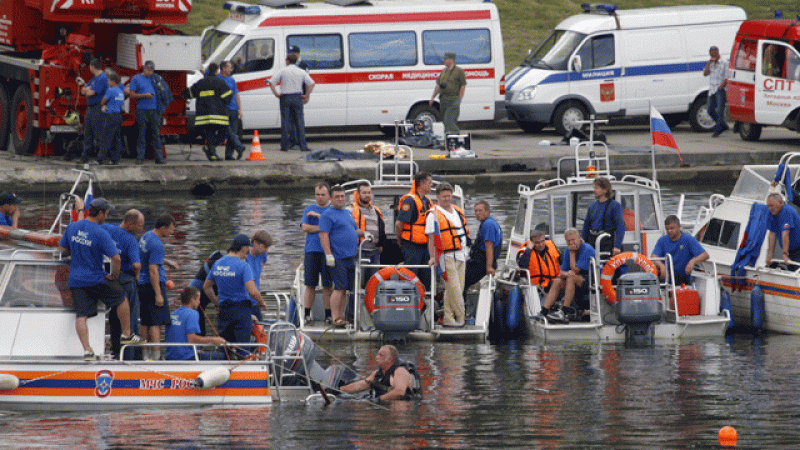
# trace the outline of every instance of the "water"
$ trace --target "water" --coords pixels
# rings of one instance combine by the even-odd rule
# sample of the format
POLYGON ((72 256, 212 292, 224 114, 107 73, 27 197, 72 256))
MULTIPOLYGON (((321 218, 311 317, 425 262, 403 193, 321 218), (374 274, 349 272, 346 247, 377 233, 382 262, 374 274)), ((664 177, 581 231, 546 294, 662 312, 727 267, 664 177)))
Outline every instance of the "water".
MULTIPOLYGON (((727 424, 739 430, 739 448, 791 448, 800 436, 796 426, 800 402, 796 394, 800 383, 800 337, 780 335, 753 336, 744 333, 718 339, 631 349, 620 344, 544 345, 533 340, 503 344, 408 343, 400 348, 402 357, 417 364, 423 379, 424 400, 375 405, 367 402, 340 402, 327 407, 319 405, 276 404, 260 408, 216 408, 69 414, 30 413, 2 415, 0 421, 0 448, 161 448, 396 449, 425 448, 660 449, 717 448, 717 430, 727 424)), ((118 216, 129 207, 141 207, 150 223, 160 212, 169 211, 179 220, 175 235, 167 241, 167 256, 179 262, 180 269, 170 274, 179 287, 186 285, 198 269, 199 261, 216 249, 225 249, 234 233, 267 229, 274 238, 261 288, 280 290, 290 286, 295 268, 301 259, 303 242, 299 224, 303 208, 313 200, 312 191, 298 193, 266 192, 204 199, 176 196, 165 197, 114 196, 118 216)), ((318 358, 323 365, 340 362, 354 367, 362 375, 375 368, 376 343, 337 343, 318 341, 318 358)), ((57 192, 26 195, 21 226, 40 229, 49 226, 57 192)), ((516 204, 514 189, 501 189, 492 193, 467 191, 469 206, 477 199, 488 199, 505 233, 510 229, 516 204)), ((719 186, 688 196, 685 217, 690 217, 712 192, 726 193, 730 186, 719 186)), ((673 213, 677 206, 676 194, 688 188, 665 185, 665 210, 673 213)))

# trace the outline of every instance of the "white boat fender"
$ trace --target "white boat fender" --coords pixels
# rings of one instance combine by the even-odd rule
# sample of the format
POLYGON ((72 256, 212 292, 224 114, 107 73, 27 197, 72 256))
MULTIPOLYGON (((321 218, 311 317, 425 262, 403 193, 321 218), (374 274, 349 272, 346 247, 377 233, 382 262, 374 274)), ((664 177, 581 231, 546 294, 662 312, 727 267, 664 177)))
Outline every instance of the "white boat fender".
POLYGON ((7 391, 16 389, 19 385, 19 379, 15 375, 9 374, 0 374, 0 390, 5 390, 7 391))
POLYGON ((217 368, 210 369, 200 373, 197 377, 195 383, 199 388, 208 389, 212 389, 220 386, 228 381, 231 373, 229 369, 225 367, 215 367, 217 368))

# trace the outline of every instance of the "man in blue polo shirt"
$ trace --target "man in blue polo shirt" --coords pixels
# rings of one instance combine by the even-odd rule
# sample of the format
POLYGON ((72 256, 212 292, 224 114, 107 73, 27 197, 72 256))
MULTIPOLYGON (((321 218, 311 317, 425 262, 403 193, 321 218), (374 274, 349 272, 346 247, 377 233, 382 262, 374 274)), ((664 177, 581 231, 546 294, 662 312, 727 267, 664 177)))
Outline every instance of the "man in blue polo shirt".
POLYGON ((768 196, 766 204, 770 212, 767 222, 768 234, 768 248, 767 257, 773 260, 775 245, 777 241, 782 250, 782 262, 787 265, 792 264, 794 265, 800 262, 800 215, 791 205, 785 205, 782 196, 776 192, 768 196))
MULTIPOLYGON (((692 283, 691 274, 694 265, 708 259, 709 255, 694 237, 681 231, 680 221, 676 215, 670 215, 665 220, 666 235, 659 238, 652 252, 651 257, 662 258, 670 253, 672 259, 674 275, 676 285, 688 284, 692 283)), ((665 264, 661 261, 654 259, 654 263, 657 267, 662 280, 669 281, 668 272, 665 264)))
MULTIPOLYGON (((564 232, 567 248, 562 255, 561 275, 555 279, 542 306, 541 316, 546 316, 553 321, 568 322, 568 317, 577 315, 575 309, 570 306, 572 302, 576 297, 580 300, 589 291, 589 286, 591 263, 591 258, 595 257, 595 249, 590 245, 584 242, 576 229, 569 229, 564 232), (553 307, 562 289, 564 293, 563 298, 563 308, 553 307)), ((588 305, 576 305, 581 309, 588 309, 588 305)))
POLYGON ((136 163, 140 165, 144 162, 148 128, 150 131, 150 142, 154 151, 156 164, 163 164, 163 149, 160 138, 161 115, 159 115, 155 87, 153 83, 153 76, 155 72, 155 65, 153 61, 146 61, 142 67, 142 72, 131 79, 129 87, 125 90, 125 94, 136 101, 136 122, 138 126, 137 155, 136 163))
POLYGON ((101 226, 105 221, 111 206, 104 198, 95 198, 90 205, 88 218, 70 224, 65 231, 59 244, 59 249, 71 255, 68 286, 71 290, 76 317, 76 331, 84 350, 84 359, 90 361, 98 359, 89 342, 87 318, 97 315, 97 301, 103 301, 107 308, 115 308, 120 321, 123 333, 120 340, 125 344, 142 342, 140 337, 131 333, 129 304, 117 281, 120 271, 121 259, 117 248, 110 236, 101 226), (111 273, 106 273, 103 266, 103 256, 111 257, 111 273))
POLYGON ((251 245, 250 240, 245 234, 239 234, 233 240, 228 250, 228 254, 217 261, 208 274, 203 288, 211 302, 218 305, 219 315, 218 331, 220 336, 229 342, 238 343, 249 343, 253 321, 260 319, 258 310, 253 310, 256 304, 263 310, 266 306, 259 292, 256 287, 252 270, 245 260, 251 245), (216 284, 219 295, 213 291, 216 284))
POLYGON ((11 227, 13 229, 17 228, 20 212, 18 206, 22 201, 23 199, 8 191, 0 192, 0 225, 11 227))
POLYGON ((329 267, 325 263, 325 256, 319 238, 319 220, 321 216, 330 206, 330 188, 327 183, 321 182, 315 186, 315 204, 308 206, 304 211, 301 223, 301 229, 306 235, 306 240, 304 248, 304 283, 305 287, 304 296, 304 323, 309 324, 313 321, 312 310, 315 301, 316 291, 320 278, 322 279, 323 298, 326 322, 331 320, 331 310, 330 301, 333 286, 329 267))
MULTIPOLYGON (((141 308, 141 325, 142 333, 147 339, 149 343, 159 343, 161 336, 161 326, 170 325, 170 311, 166 287, 166 272, 163 265, 167 265, 176 270, 178 265, 165 257, 165 249, 162 241, 174 233, 175 225, 175 219, 169 214, 163 214, 156 219, 154 229, 144 234, 139 241, 140 259, 142 267, 138 283, 138 292, 141 308)), ((161 350, 157 347, 150 347, 147 352, 151 355, 145 355, 145 359, 159 360, 161 350)))
MULTIPOLYGON (((502 235, 499 224, 491 215, 490 205, 486 200, 476 202, 474 209, 475 217, 480 223, 475 240, 470 250, 469 258, 466 264, 465 287, 463 295, 466 302, 468 289, 483 278, 487 274, 494 275, 502 243, 502 235)), ((475 302, 467 302, 466 307, 467 322, 474 322, 475 312, 476 307, 475 302)))
POLYGON ((87 106, 84 121, 84 146, 81 158, 82 163, 88 162, 89 158, 96 153, 92 149, 101 138, 101 134, 104 126, 104 116, 101 111, 101 102, 108 88, 108 77, 102 69, 102 65, 99 59, 94 58, 90 61, 89 68, 93 76, 86 85, 81 88, 81 94, 87 97, 87 106))
POLYGON ((237 85, 232 75, 233 69, 233 64, 229 61, 223 61, 220 65, 220 72, 217 76, 224 81, 233 94, 230 101, 227 106, 229 120, 227 142, 225 150, 225 160, 234 160, 233 153, 237 152, 236 159, 241 159, 245 149, 240 140, 240 136, 242 131, 242 116, 243 116, 240 97, 237 85))
MULTIPOLYGON (((225 344, 225 340, 217 336, 208 337, 200 335, 200 325, 199 314, 197 310, 200 304, 200 292, 196 287, 188 286, 181 292, 180 297, 181 306, 171 314, 171 324, 167 327, 165 335, 165 343, 186 343, 219 346, 225 344)), ((195 350, 189 346, 167 346, 165 352, 165 360, 191 360, 195 358, 195 350)), ((217 360, 226 359, 225 354, 219 351, 209 352, 197 350, 197 356, 199 360, 217 360)))

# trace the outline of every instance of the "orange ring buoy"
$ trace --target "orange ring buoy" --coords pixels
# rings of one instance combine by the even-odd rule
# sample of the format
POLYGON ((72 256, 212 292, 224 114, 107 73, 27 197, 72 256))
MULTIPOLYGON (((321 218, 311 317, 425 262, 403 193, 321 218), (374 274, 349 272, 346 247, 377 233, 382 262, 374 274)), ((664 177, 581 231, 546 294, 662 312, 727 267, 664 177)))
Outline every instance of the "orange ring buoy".
POLYGON ((612 257, 605 265, 602 270, 600 278, 600 284, 602 288, 602 292, 608 302, 613 303, 616 299, 616 292, 612 283, 612 279, 616 270, 629 260, 631 260, 645 272, 650 273, 657 274, 655 265, 644 255, 631 252, 624 252, 612 257))
POLYGON ((420 295, 420 304, 419 309, 423 310, 425 306, 424 301, 425 290, 423 285, 415 273, 408 269, 401 267, 392 266, 383 268, 372 276, 368 281, 366 286, 365 303, 367 311, 371 314, 374 310, 374 299, 377 288, 381 282, 390 280, 393 275, 412 282, 415 284, 420 295))

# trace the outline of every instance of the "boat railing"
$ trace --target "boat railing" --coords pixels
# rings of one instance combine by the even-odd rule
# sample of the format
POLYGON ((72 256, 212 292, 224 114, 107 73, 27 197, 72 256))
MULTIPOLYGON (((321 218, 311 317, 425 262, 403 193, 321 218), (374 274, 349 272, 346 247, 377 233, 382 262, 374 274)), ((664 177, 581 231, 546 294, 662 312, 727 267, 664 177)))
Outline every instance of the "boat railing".
POLYGON ((281 391, 278 387, 282 386, 284 379, 298 376, 308 385, 309 393, 313 390, 311 376, 307 362, 306 345, 313 346, 313 344, 306 344, 306 339, 310 339, 301 332, 292 324, 281 320, 269 326, 267 337, 267 351, 271 372, 276 389, 278 401, 281 401, 281 391), (296 368, 298 362, 302 365, 296 368))
POLYGON ((600 273, 602 266, 600 262, 594 257, 590 259, 591 272, 590 276, 591 276, 589 287, 590 287, 590 323, 599 324, 603 324, 603 316, 600 301, 604 301, 600 287, 600 273))
POLYGON ((648 178, 636 175, 624 175, 620 181, 623 182, 627 182, 643 186, 654 189, 660 191, 660 186, 657 180, 653 180, 648 178))
POLYGON ((611 239, 611 234, 604 232, 596 237, 594 248, 595 250, 595 255, 597 255, 599 264, 603 264, 608 261, 612 257, 611 252, 605 251, 601 251, 601 245, 604 239, 611 239))
MULTIPOLYGON (((533 190, 535 192, 544 189, 566 184, 565 180, 559 178, 555 178, 557 179, 543 180, 538 182, 535 186, 533 190)), ((529 192, 529 190, 525 192, 529 192)))
POLYGON ((607 145, 602 141, 589 141, 579 142, 574 148, 574 156, 566 156, 559 159, 557 166, 557 178, 565 180, 569 183, 600 177, 600 176, 612 179, 610 167, 609 151, 607 145))
MULTIPOLYGON (((375 184, 411 184, 415 175, 419 169, 417 164, 414 160, 413 151, 411 147, 399 144, 399 134, 400 128, 408 129, 413 128, 413 124, 398 120, 395 120, 393 125, 395 129, 395 137, 393 146, 394 152, 390 161, 382 148, 379 154, 379 160, 376 169, 376 173, 375 184), (400 159, 401 150, 406 153, 407 159, 400 159)), ((389 126, 387 123, 380 126, 389 126)))
MULTIPOLYGON (((189 362, 204 361, 199 358, 198 350, 204 348, 216 347, 212 344, 184 343, 172 343, 164 342, 154 343, 145 342, 134 344, 126 344, 121 346, 119 360, 128 362, 135 361, 136 363, 147 362, 164 362, 160 360, 155 361, 127 359, 125 357, 127 349, 162 347, 191 347, 194 353, 194 358, 189 360, 166 360, 170 362, 189 362)), ((233 348, 248 348, 252 353, 270 355, 269 349, 266 344, 247 342, 249 343, 227 343, 223 346, 233 348), (256 350, 261 347, 264 350, 256 350)), ((264 360, 266 356, 258 359, 264 360)), ((230 351, 232 356, 233 350, 230 351)), ((219 362, 224 360, 216 360, 219 362)))
POLYGON ((268 304, 268 309, 264 316, 264 321, 269 322, 274 322, 282 320, 288 320, 287 317, 291 301, 292 303, 291 293, 284 291, 267 291, 261 293, 264 300, 268 304), (274 306, 274 308, 269 308, 271 302, 274 306))
MULTIPOLYGON (((69 225, 72 219, 71 212, 75 203, 75 192, 85 176, 89 181, 89 185, 91 188, 91 182, 94 176, 93 172, 89 169, 90 165, 86 164, 83 169, 70 169, 78 173, 75 181, 71 189, 68 194, 62 194, 59 201, 59 211, 54 221, 49 230, 49 233, 53 233, 62 234, 65 228, 69 225)), ((88 208, 89 204, 84 207, 88 208)))

